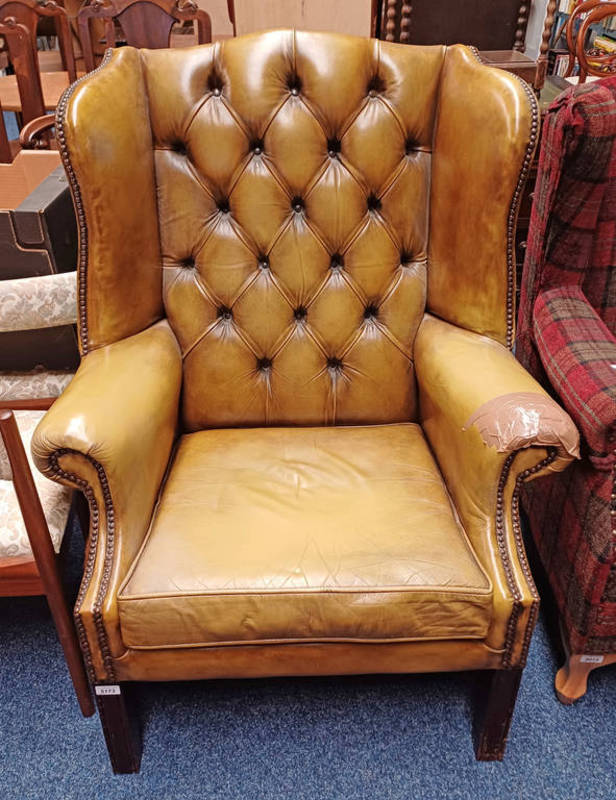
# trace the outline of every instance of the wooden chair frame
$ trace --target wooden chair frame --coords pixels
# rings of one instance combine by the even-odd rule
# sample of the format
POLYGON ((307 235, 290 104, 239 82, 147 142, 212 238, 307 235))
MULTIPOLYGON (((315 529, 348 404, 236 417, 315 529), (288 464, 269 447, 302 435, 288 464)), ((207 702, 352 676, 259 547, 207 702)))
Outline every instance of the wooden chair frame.
MULTIPOLYGON (((39 576, 33 575, 30 559, 0 559, 0 596, 44 594, 47 599, 82 713, 90 717, 95 711, 89 683, 86 675, 76 631, 63 589, 58 563, 45 517, 13 412, 15 410, 33 409, 46 410, 53 404, 55 398, 3 401, 0 405, 0 433, 5 445, 13 477, 13 484, 39 576), (2 569, 9 573, 3 584, 2 569), (3 562, 15 561, 12 565, 3 562)), ((85 524, 83 505, 78 510, 82 530, 87 531, 85 524)))
MULTIPOLYGON (((55 23, 62 55, 70 81, 76 80, 76 69, 74 55, 70 39, 70 28, 66 11, 53 0, 45 0, 40 4, 33 0, 0 0, 0 33, 6 44, 10 61, 13 66, 21 103, 21 120, 26 123, 45 115, 45 107, 36 47, 36 27, 39 16, 52 17, 55 23)), ((4 123, 0 116, 0 163, 10 163, 14 157, 4 123)), ((37 143, 37 147, 49 147, 49 137, 44 133, 37 143)))
MULTIPOLYGON (((211 19, 208 13, 198 7, 193 0, 93 0, 92 4, 82 6, 77 16, 79 33, 86 68, 89 72, 96 67, 89 20, 96 19, 104 20, 105 31, 104 36, 106 47, 115 47, 116 41, 115 20, 119 21, 129 44, 138 47, 162 48, 169 47, 171 30, 177 22, 188 21, 197 21, 198 44, 211 43, 211 19), (139 6, 156 7, 163 13, 155 24, 147 23, 141 14, 139 6)), ((235 31, 235 18, 233 0, 228 0, 229 15, 235 31)))
POLYGON ((601 76, 616 72, 616 53, 606 55, 594 54, 591 49, 588 53, 584 47, 591 25, 609 16, 616 16, 616 2, 605 2, 605 0, 586 0, 575 7, 567 21, 565 30, 567 45, 569 52, 569 58, 565 77, 571 77, 577 59, 580 69, 579 82, 584 83, 588 75, 601 76), (575 31, 575 22, 584 13, 588 14, 582 22, 576 36, 575 31))
POLYGON ((71 34, 68 14, 65 9, 53 0, 0 0, 0 22, 12 20, 25 26, 29 32, 32 50, 35 60, 37 73, 38 69, 36 35, 37 25, 40 17, 53 17, 55 26, 62 60, 71 82, 75 81, 77 76, 75 60, 71 40, 71 34))

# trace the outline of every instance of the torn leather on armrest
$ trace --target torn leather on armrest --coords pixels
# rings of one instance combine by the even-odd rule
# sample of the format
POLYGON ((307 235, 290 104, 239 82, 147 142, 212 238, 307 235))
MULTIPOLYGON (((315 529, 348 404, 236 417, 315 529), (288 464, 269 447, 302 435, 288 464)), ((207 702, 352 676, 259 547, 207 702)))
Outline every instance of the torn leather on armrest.
POLYGON ((532 447, 540 448, 555 447, 557 454, 549 470, 563 470, 578 454, 579 434, 571 418, 524 368, 508 349, 488 337, 465 330, 426 313, 415 340, 415 360, 420 399, 421 422, 431 438, 437 435, 437 418, 461 435, 472 430, 478 433, 477 443, 482 442, 496 454, 506 455, 532 447))
POLYGON ((513 392, 489 399, 470 416, 464 426, 465 430, 475 425, 487 446, 495 447, 498 453, 509 453, 532 446, 556 447, 559 452, 556 461, 551 468, 561 459, 570 460, 567 456, 579 459, 579 438, 577 430, 568 414, 546 395, 533 392, 513 392))

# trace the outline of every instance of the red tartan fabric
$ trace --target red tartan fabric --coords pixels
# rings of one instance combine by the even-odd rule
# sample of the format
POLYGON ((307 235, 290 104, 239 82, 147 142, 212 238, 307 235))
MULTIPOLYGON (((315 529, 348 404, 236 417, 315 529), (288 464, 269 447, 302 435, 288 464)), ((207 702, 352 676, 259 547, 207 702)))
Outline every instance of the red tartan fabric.
POLYGON ((588 457, 598 469, 611 470, 614 462, 614 424, 616 420, 616 340, 577 286, 564 286, 539 292, 534 306, 533 325, 534 340, 544 368, 552 386, 580 429, 587 445, 588 457))
POLYGON ((537 180, 522 284, 515 355, 536 378, 563 403, 581 430, 583 460, 562 473, 526 484, 522 499, 531 529, 557 601, 570 653, 616 653, 616 504, 614 500, 616 405, 616 234, 616 77, 576 87, 562 94, 549 109, 544 122, 537 180))

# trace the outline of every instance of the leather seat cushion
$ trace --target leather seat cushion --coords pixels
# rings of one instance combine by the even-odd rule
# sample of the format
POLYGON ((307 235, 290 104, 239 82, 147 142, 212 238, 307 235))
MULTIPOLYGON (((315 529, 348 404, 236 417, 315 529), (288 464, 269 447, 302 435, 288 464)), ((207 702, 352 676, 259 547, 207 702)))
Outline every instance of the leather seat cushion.
POLYGON ((401 641, 419 639, 483 638, 489 628, 493 590, 452 510, 441 475, 417 424, 395 424, 355 427, 216 429, 182 436, 142 551, 138 554, 118 595, 123 642, 131 648, 148 648, 301 641, 401 641))

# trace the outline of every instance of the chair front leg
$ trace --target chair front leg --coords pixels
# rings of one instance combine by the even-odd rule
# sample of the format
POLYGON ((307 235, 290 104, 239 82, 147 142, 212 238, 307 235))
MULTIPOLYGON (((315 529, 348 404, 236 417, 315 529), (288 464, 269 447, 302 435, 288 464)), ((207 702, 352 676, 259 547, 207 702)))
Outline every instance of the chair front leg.
POLYGON ((131 705, 127 696, 127 686, 118 684, 97 684, 95 688, 95 695, 105 739, 114 774, 127 774, 139 772, 141 759, 142 747, 141 735, 136 714, 131 713, 131 705))
POLYGON ((476 715, 474 729, 476 759, 480 761, 503 761, 509 730, 517 696, 522 674, 522 669, 516 668, 505 670, 491 670, 479 673, 479 678, 482 684, 482 693, 476 715))

